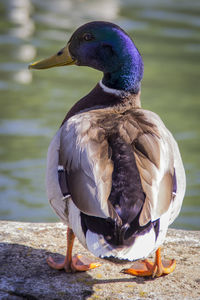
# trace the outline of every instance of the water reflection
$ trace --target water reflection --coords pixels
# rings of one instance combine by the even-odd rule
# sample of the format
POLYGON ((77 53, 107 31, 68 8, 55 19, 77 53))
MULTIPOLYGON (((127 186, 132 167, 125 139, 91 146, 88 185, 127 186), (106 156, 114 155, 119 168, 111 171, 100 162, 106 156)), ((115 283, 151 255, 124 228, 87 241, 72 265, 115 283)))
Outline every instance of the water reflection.
POLYGON ((15 25, 17 25, 16 26, 10 29, 10 35, 23 39, 25 39, 29 37, 34 33, 35 27, 34 23, 31 18, 32 6, 30 1, 28 0, 9 0, 5 3, 7 4, 7 9, 8 17, 9 21, 15 25))
POLYGON ((200 142, 200 135, 199 116, 200 112, 199 91, 199 82, 200 70, 198 64, 200 57, 200 37, 199 33, 200 21, 200 3, 196 0, 187 1, 169 0, 165 1, 157 0, 126 0, 122 1, 112 0, 47 0, 0 0, 1 18, 0 44, 1 48, 0 69, 0 89, 1 93, 0 128, 0 167, 1 173, 0 178, 1 218, 35 221, 46 221, 57 220, 56 216, 51 211, 47 202, 44 185, 45 163, 46 152, 50 140, 65 114, 76 100, 88 92, 101 77, 99 72, 86 68, 69 67, 40 72, 31 72, 27 69, 27 65, 36 58, 40 58, 53 54, 66 43, 74 29, 86 22, 94 20, 106 20, 115 22, 128 31, 134 39, 143 56, 145 65, 145 75, 142 88, 142 102, 144 107, 158 113, 175 136, 179 144, 187 173, 187 191, 182 212, 174 225, 180 228, 200 229, 200 162, 199 158, 200 142))
MULTIPOLYGON (((19 0, 21 1, 13 0, 9 0, 6 2, 6 6, 7 16, 9 21, 13 26, 9 29, 7 34, 17 39, 17 38, 21 40, 21 43, 18 44, 12 52, 12 57, 20 61, 25 62, 29 61, 35 57, 36 51, 33 45, 27 43, 27 39, 33 35, 35 28, 34 23, 31 18, 32 6, 30 0, 19 0)), ((23 84, 29 84, 32 80, 32 73, 26 68, 23 67, 16 71, 12 74, 12 78, 17 82, 23 84)))
POLYGON ((62 0, 56 1, 52 0, 48 1, 41 1, 37 0, 33 2, 42 10, 40 14, 39 12, 34 18, 39 22, 49 27, 62 29, 67 30, 76 28, 82 24, 90 20, 95 20, 99 19, 104 20, 115 20, 118 14, 119 10, 119 0, 104 0, 100 1, 94 0, 87 1, 81 0, 62 0))

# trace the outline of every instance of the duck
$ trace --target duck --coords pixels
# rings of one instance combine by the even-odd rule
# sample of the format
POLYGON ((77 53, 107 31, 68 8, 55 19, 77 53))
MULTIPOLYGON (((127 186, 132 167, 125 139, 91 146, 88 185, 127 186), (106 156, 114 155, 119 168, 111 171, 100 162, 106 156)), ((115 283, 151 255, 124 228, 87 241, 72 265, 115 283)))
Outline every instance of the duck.
POLYGON ((101 264, 79 254, 72 255, 75 236, 85 248, 96 257, 104 259, 127 260, 133 264, 120 272, 131 275, 159 277, 173 272, 177 262, 173 259, 163 262, 161 255, 161 247, 165 240, 168 227, 175 219, 180 211, 185 192, 186 182, 185 172, 178 145, 173 136, 156 113, 142 108, 140 98, 144 67, 142 57, 130 36, 118 25, 103 21, 93 21, 83 25, 74 32, 64 48, 51 57, 34 62, 29 65, 29 69, 46 69, 54 67, 75 65, 93 68, 102 72, 104 76, 88 94, 75 103, 66 115, 48 148, 47 161, 46 183, 47 195, 51 206, 62 221, 67 224, 67 250, 66 255, 62 262, 58 262, 50 256, 47 260, 48 265, 55 269, 63 269, 67 272, 86 271, 100 266, 101 264), (151 253, 155 253, 155 262, 147 258, 151 253))

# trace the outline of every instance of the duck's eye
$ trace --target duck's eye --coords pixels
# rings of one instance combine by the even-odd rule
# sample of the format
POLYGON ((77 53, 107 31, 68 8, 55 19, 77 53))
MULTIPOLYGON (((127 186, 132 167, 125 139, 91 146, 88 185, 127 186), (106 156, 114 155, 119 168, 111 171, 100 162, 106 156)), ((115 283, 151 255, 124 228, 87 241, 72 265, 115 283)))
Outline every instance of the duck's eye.
POLYGON ((86 33, 83 35, 83 39, 86 41, 90 41, 94 38, 92 34, 90 33, 86 33))

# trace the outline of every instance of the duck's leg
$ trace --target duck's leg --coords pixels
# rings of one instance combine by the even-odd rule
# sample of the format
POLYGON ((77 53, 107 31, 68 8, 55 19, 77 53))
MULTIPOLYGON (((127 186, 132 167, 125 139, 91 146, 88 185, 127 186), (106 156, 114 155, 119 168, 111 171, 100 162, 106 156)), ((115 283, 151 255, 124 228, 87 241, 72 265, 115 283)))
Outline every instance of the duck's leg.
POLYGON ((67 228, 67 252, 65 257, 63 261, 59 262, 56 262, 50 255, 47 259, 47 261, 48 265, 54 269, 60 270, 63 269, 67 272, 86 271, 97 267, 101 265, 102 264, 90 262, 92 261, 80 255, 76 255, 72 258, 72 250, 74 242, 75 236, 71 228, 67 228))
POLYGON ((72 254, 72 250, 74 242, 75 236, 73 232, 70 228, 67 228, 67 250, 66 255, 63 261, 59 262, 56 262, 50 255, 47 259, 47 262, 49 266, 55 269, 61 270, 59 269, 65 269, 67 273, 68 272, 71 272, 72 254))
POLYGON ((159 277, 163 275, 166 275, 174 271, 174 270, 176 266, 176 262, 175 260, 163 261, 161 259, 161 248, 156 249, 156 253, 155 262, 153 263, 147 259, 137 262, 128 269, 123 269, 121 272, 128 274, 130 274, 136 276, 146 276, 159 277))

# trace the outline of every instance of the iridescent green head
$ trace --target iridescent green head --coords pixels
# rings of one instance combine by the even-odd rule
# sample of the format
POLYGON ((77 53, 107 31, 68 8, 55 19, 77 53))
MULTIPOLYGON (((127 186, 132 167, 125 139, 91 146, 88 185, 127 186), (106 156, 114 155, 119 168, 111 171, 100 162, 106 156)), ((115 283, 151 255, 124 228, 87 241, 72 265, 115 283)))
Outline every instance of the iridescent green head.
MULTIPOLYGON (((56 54, 53 58, 57 60, 57 65, 65 65, 74 64, 82 66, 88 66, 104 72, 103 83, 108 87, 120 90, 128 91, 134 93, 138 93, 143 75, 143 62, 140 54, 130 37, 118 26, 109 22, 97 21, 85 24, 76 30, 71 37, 67 45, 68 57, 66 57, 66 48, 64 48, 56 54), (61 63, 60 60, 64 59, 61 63)), ((51 63, 48 64, 46 59, 45 65, 41 65, 44 61, 30 65, 31 68, 45 68, 55 66, 51 63)))

